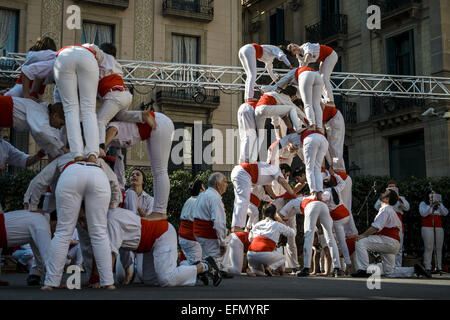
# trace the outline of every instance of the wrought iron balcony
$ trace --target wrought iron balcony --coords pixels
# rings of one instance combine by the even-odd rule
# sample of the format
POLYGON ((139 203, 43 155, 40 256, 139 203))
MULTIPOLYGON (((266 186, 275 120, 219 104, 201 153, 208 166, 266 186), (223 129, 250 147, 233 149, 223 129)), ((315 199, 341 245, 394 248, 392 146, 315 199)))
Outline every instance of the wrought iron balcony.
POLYGON ((161 88, 157 91, 156 96, 156 102, 161 103, 174 104, 192 106, 200 106, 210 108, 216 108, 220 103, 220 95, 219 90, 196 88, 189 87, 191 88, 161 88))
POLYGON ((413 18, 419 16, 419 10, 422 4, 422 0, 369 0, 369 5, 376 5, 380 7, 382 16, 382 22, 391 22, 398 23, 398 19, 402 18, 413 18))
POLYGON ((205 22, 209 22, 213 20, 214 14, 214 0, 163 0, 163 15, 173 17, 183 17, 205 22))
POLYGON ((371 121, 375 122, 380 129, 392 127, 408 123, 416 122, 420 120, 420 116, 426 107, 426 103, 424 99, 404 98, 376 97, 371 97, 371 121))
POLYGON ((335 37, 340 36, 347 35, 347 15, 340 14, 336 14, 322 20, 322 21, 310 26, 305 26, 306 32, 306 38, 308 42, 316 42, 327 43, 334 39, 335 37))
POLYGON ((96 5, 103 5, 113 7, 124 10, 125 8, 126 10, 129 6, 129 0, 74 0, 75 3, 80 2, 88 3, 96 5))

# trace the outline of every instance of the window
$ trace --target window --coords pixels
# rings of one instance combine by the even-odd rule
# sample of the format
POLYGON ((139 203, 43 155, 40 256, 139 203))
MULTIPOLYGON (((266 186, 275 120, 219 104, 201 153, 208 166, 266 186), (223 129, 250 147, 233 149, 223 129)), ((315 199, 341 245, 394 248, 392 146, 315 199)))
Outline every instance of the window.
POLYGON ((96 45, 99 45, 106 42, 110 43, 114 43, 114 25, 107 24, 103 24, 87 22, 83 22, 82 39, 82 43, 92 43, 96 45))
POLYGON ((388 74, 409 75, 415 75, 414 43, 413 38, 414 37, 413 30, 408 31, 393 37, 387 38, 386 43, 386 48, 387 70, 388 74))
POLYGON ((200 0, 172 0, 172 8, 174 9, 187 11, 194 12, 200 12, 200 0))
POLYGON ((320 9, 321 17, 321 21, 326 22, 333 16, 339 14, 339 0, 321 0, 321 11, 320 9))
POLYGON ((284 9, 280 8, 276 8, 276 13, 270 16, 270 44, 274 45, 278 45, 282 44, 285 40, 285 35, 284 14, 284 9))
POLYGON ((199 37, 184 35, 172 34, 172 62, 194 64, 198 64, 200 60, 199 53, 199 37))
POLYGON ((402 180, 404 179, 408 179, 412 176, 420 178, 426 177, 425 151, 424 144, 424 134, 422 130, 390 138, 389 142, 390 172, 391 177, 402 180))
POLYGON ((0 31, 1 29, 0 38, 0 45, 1 55, 3 55, 7 52, 18 52, 18 24, 19 20, 18 17, 19 15, 17 11, 12 10, 0 9, 0 31))

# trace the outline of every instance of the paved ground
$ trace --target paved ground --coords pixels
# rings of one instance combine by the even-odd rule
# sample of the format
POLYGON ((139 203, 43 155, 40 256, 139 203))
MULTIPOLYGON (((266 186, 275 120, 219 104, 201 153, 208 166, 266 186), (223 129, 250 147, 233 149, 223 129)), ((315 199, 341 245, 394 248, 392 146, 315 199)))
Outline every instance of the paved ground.
POLYGON ((43 292, 36 287, 26 287, 26 274, 2 274, 0 278, 10 282, 10 287, 0 287, 0 300, 19 299, 35 300, 48 299, 86 299, 90 300, 101 299, 124 299, 139 300, 143 299, 156 300, 160 299, 167 300, 200 299, 265 299, 285 300, 296 299, 316 299, 320 300, 337 299, 450 299, 450 275, 434 275, 432 279, 381 279, 381 290, 367 290, 366 279, 342 278, 321 278, 317 277, 303 278, 289 276, 266 278, 252 278, 245 276, 237 276, 232 279, 224 279, 219 287, 208 286, 167 288, 153 288, 137 284, 124 288, 119 288, 114 291, 108 291, 101 289, 89 289, 75 290, 61 289, 50 292, 43 292))

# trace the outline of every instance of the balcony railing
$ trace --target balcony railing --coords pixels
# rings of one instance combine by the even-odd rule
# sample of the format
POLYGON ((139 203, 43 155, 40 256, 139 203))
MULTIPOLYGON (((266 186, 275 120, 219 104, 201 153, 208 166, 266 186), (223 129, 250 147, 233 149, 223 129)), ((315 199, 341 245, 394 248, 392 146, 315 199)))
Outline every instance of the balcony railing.
POLYGON ((421 4, 423 0, 369 0, 369 5, 376 5, 380 7, 382 15, 385 15, 390 14, 396 10, 408 7, 409 6, 415 4, 421 4))
POLYGON ((356 124, 357 122, 357 110, 356 112, 357 104, 354 102, 350 102, 346 101, 336 105, 337 108, 339 109, 343 116, 344 120, 346 124, 356 124))
POLYGON ((129 0, 74 0, 75 3, 79 2, 83 2, 92 4, 97 5, 103 5, 113 7, 124 10, 125 8, 126 10, 129 6, 129 0))
POLYGON ((398 98, 390 98, 372 97, 371 104, 371 117, 385 115, 394 115, 403 111, 415 109, 423 110, 426 106, 424 99, 398 98))
POLYGON ((186 88, 162 88, 157 91, 156 95, 156 99, 158 103, 178 103, 192 105, 214 106, 218 106, 220 103, 220 95, 219 90, 208 89, 186 88))
POLYGON ((182 17, 194 19, 200 21, 208 22, 213 20, 214 14, 214 0, 163 0, 163 16, 182 17))
POLYGON ((347 34, 347 15, 340 14, 336 14, 322 20, 322 21, 310 26, 305 26, 306 32, 306 38, 308 42, 321 42, 334 36, 347 34))

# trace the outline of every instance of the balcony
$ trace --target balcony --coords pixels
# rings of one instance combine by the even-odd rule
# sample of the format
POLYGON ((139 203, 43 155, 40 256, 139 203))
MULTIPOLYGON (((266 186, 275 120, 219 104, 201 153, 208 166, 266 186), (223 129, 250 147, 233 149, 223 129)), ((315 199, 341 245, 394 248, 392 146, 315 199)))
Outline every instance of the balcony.
POLYGON ((319 42, 322 44, 326 44, 330 45, 334 42, 336 42, 345 38, 347 34, 347 15, 339 14, 335 14, 313 25, 307 26, 305 27, 306 33, 306 38, 308 42, 319 42))
MULTIPOLYGON (((18 79, 18 75, 13 76, 7 73, 4 73, 0 74, 0 87, 1 89, 8 88, 12 87, 18 79)), ((7 71, 16 71, 19 66, 16 62, 8 60, 4 60, 0 61, 0 70, 7 71)))
POLYGON ((163 16, 170 17, 181 18, 187 18, 203 22, 209 22, 213 20, 214 14, 214 1, 212 0, 163 0, 163 16))
POLYGON ((422 4, 422 0, 369 0, 369 5, 376 5, 380 7, 381 11, 382 19, 381 23, 388 23, 395 22, 400 23, 399 19, 408 18, 417 18, 420 13, 420 9, 422 4))
POLYGON ((420 121, 420 116, 426 108, 425 99, 400 98, 371 97, 371 113, 370 120, 376 124, 380 130, 410 123, 420 121))
POLYGON ((198 107, 212 109, 216 109, 220 104, 220 95, 219 90, 206 89, 198 88, 169 88, 164 87, 159 89, 156 94, 156 101, 160 104, 170 104, 180 106, 198 107))
POLYGON ((343 116, 344 120, 346 124, 356 124, 357 122, 357 110, 356 112, 357 104, 354 102, 350 102, 346 101, 336 105, 336 106, 339 110, 343 116))
POLYGON ((103 5, 112 7, 123 10, 127 9, 129 6, 129 0, 74 0, 75 3, 79 3, 79 2, 92 4, 95 5, 103 5))

